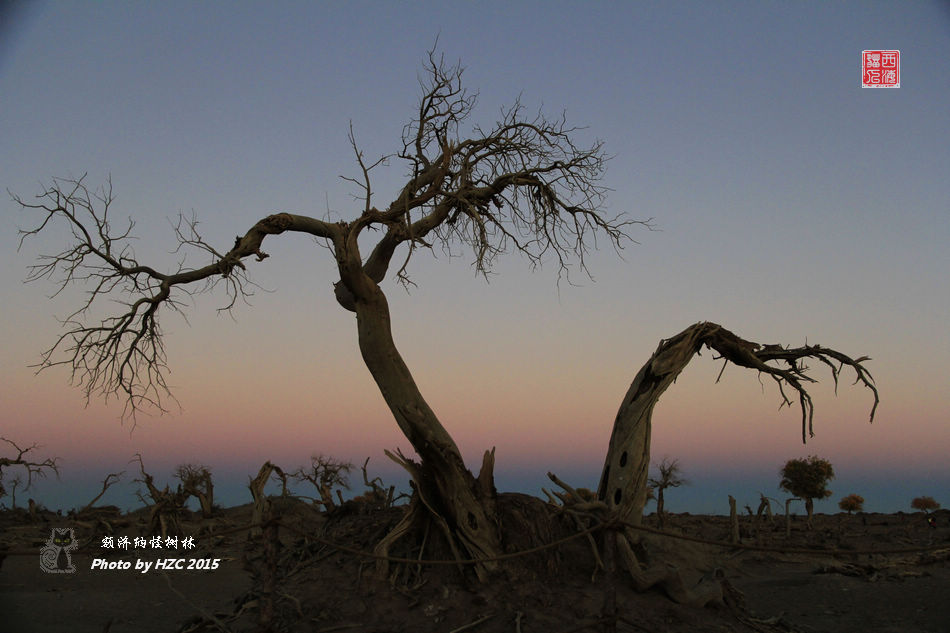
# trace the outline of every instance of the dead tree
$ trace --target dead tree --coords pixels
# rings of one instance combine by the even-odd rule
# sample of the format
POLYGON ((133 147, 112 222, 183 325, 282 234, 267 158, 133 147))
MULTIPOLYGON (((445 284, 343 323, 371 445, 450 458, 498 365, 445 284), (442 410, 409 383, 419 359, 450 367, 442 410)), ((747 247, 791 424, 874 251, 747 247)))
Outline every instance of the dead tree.
MULTIPOLYGON (((18 444, 4 437, 0 437, 0 441, 7 442, 16 452, 16 457, 0 457, 0 499, 8 494, 3 483, 4 476, 3 469, 8 467, 19 466, 26 472, 26 484, 23 488, 24 491, 29 489, 35 477, 44 478, 50 470, 59 478, 59 467, 56 462, 58 458, 48 458, 42 461, 33 461, 26 456, 40 447, 35 443, 25 448, 21 448, 18 444)), ((12 481, 15 490, 22 482, 22 473, 19 473, 12 481)))
POLYGON ((763 514, 770 523, 774 523, 774 518, 771 506, 770 499, 760 492, 760 503, 756 511, 756 522, 761 521, 763 514))
MULTIPOLYGON (((586 148, 576 143, 577 130, 563 119, 528 113, 519 101, 502 111, 492 127, 467 126, 476 98, 462 87, 462 67, 447 65, 435 52, 429 52, 419 106, 405 130, 395 158, 405 166, 408 179, 389 203, 377 208, 371 178, 373 170, 389 162, 387 157, 367 161, 350 131, 359 176, 351 180, 363 202, 354 219, 333 222, 282 211, 261 219, 226 249, 215 248, 199 235, 196 220, 181 219, 175 232, 182 248, 196 250, 212 261, 201 267, 179 266, 170 272, 138 261, 129 241, 133 223, 116 230, 109 215, 114 202, 111 185, 90 191, 84 178, 54 181, 34 203, 14 196, 19 205, 40 215, 36 227, 21 232, 24 239, 62 222, 75 240, 61 253, 45 256, 32 268, 28 279, 52 278, 63 286, 92 280, 93 288, 84 304, 65 319, 65 331, 43 357, 40 368, 65 366, 87 395, 123 397, 129 415, 143 408, 164 409, 170 396, 166 381, 167 363, 159 321, 163 309, 182 310, 182 299, 199 288, 223 285, 228 293, 227 310, 248 291, 245 258, 264 261, 263 239, 288 232, 309 234, 326 243, 334 254, 336 300, 344 309, 355 312, 360 351, 398 425, 417 454, 396 458, 413 475, 422 506, 445 523, 465 553, 480 559, 502 554, 496 517, 492 451, 486 451, 478 477, 467 470, 458 447, 419 390, 392 337, 390 311, 381 283, 393 269, 396 279, 409 284, 409 265, 420 249, 438 246, 452 252, 459 244, 471 246, 475 268, 487 276, 499 255, 514 249, 535 265, 552 257, 565 275, 574 261, 585 271, 585 253, 598 233, 619 249, 634 221, 604 215, 605 188, 600 184, 607 157, 599 140, 586 148), (85 319, 93 303, 107 295, 125 305, 116 315, 90 324, 85 319), (378 239, 365 254, 362 237, 378 239), (392 261, 401 249, 401 263, 392 261)), ((480 577, 494 564, 475 567, 480 577)))
POLYGON ((288 487, 289 481, 294 475, 291 473, 287 473, 278 466, 274 464, 271 464, 273 472, 272 476, 275 481, 280 483, 281 490, 280 497, 285 498, 292 496, 288 487))
POLYGON ((17 488, 23 484, 21 474, 18 474, 14 476, 10 482, 11 490, 10 494, 11 500, 11 509, 15 510, 17 509, 16 496, 17 488))
POLYGON ((740 543, 741 541, 739 525, 735 499, 732 495, 728 495, 730 511, 730 521, 731 531, 730 542, 735 543, 740 543))
POLYGON ((646 496, 650 458, 650 436, 653 410, 659 398, 691 360, 704 346, 712 350, 724 361, 723 370, 728 363, 752 369, 773 379, 778 387, 783 406, 791 406, 793 402, 789 397, 789 389, 797 395, 802 415, 802 439, 804 444, 813 432, 814 405, 805 385, 818 381, 809 375, 803 360, 813 359, 827 366, 836 385, 842 368, 846 365, 855 371, 857 380, 872 391, 874 399, 870 415, 872 422, 878 402, 878 392, 871 376, 863 364, 867 357, 855 359, 829 348, 814 344, 793 348, 776 345, 761 345, 741 338, 716 323, 702 322, 691 326, 672 338, 661 341, 655 353, 640 370, 629 388, 616 417, 601 478, 598 497, 617 509, 621 519, 636 524, 640 523, 646 496), (786 367, 770 364, 782 362, 786 367))
POLYGON ((144 471, 144 464, 140 454, 136 454, 132 461, 138 461, 142 478, 135 481, 145 484, 151 502, 139 491, 138 498, 150 508, 148 529, 150 534, 160 533, 163 539, 170 534, 181 535, 181 516, 185 508, 185 504, 189 496, 179 485, 174 492, 167 483, 164 489, 160 489, 155 485, 153 476, 144 471))
MULTIPOLYGON (((282 211, 262 218, 225 248, 214 247, 199 234, 197 220, 180 218, 175 234, 182 250, 199 252, 209 263, 194 267, 182 261, 168 270, 138 261, 131 245, 132 220, 117 230, 110 215, 114 200, 110 183, 98 190, 88 188, 84 178, 54 181, 32 202, 13 195, 18 205, 38 216, 33 228, 21 231, 21 240, 60 225, 72 235, 72 243, 59 253, 43 256, 31 270, 28 280, 50 279, 62 286, 92 284, 85 302, 64 320, 64 332, 42 357, 40 369, 64 366, 87 396, 121 397, 130 415, 143 408, 165 409, 170 397, 166 380, 167 362, 159 321, 167 310, 182 310, 189 293, 224 287, 227 311, 249 292, 246 259, 264 260, 263 240, 286 233, 303 233, 323 241, 333 255, 336 302, 355 315, 360 352, 395 420, 416 455, 389 454, 413 476, 416 503, 409 503, 409 514, 428 513, 462 555, 486 561, 473 569, 484 580, 497 565, 489 560, 503 553, 493 474, 494 450, 485 450, 478 475, 468 470, 456 443, 423 396, 394 341, 383 282, 390 273, 401 283, 410 284, 410 265, 421 250, 437 247, 454 254, 460 246, 471 248, 473 267, 487 277, 499 256, 514 250, 536 267, 545 260, 557 262, 560 277, 570 274, 572 265, 586 272, 585 255, 598 237, 620 250, 633 226, 650 224, 605 214, 605 188, 601 182, 607 158, 601 142, 580 146, 578 131, 563 118, 528 113, 519 101, 500 111, 497 122, 487 127, 468 124, 476 99, 462 87, 462 67, 447 65, 432 51, 425 62, 420 102, 394 155, 370 160, 359 149, 351 127, 349 138, 358 168, 357 178, 347 178, 356 187, 362 203, 349 217, 334 221, 282 211), (405 166, 406 181, 388 203, 377 206, 370 174, 391 160, 405 166), (91 307, 112 300, 122 307, 103 320, 91 316, 91 307)), ((735 364, 763 372, 799 393, 805 419, 810 424, 812 403, 802 384, 810 380, 798 362, 809 357, 829 365, 837 377, 835 362, 852 366, 866 385, 875 388, 861 362, 817 345, 791 349, 754 345, 711 323, 699 323, 663 343, 633 381, 616 419, 598 495, 625 521, 639 524, 646 495, 651 413, 657 399, 704 344, 735 364), (782 361, 790 366, 781 370, 767 363, 782 361)))
POLYGON ((102 489, 97 496, 87 503, 79 512, 81 514, 93 508, 94 504, 103 496, 110 487, 119 481, 122 475, 124 475, 124 471, 117 473, 109 473, 103 481, 102 484, 102 489))
POLYGON ((682 469, 677 459, 671 459, 665 456, 657 467, 657 473, 655 477, 648 478, 648 483, 653 488, 657 504, 657 517, 658 523, 661 528, 665 526, 665 506, 664 491, 668 488, 673 488, 688 484, 689 482, 686 478, 682 476, 682 469))
MULTIPOLYGON (((827 366, 836 385, 842 369, 847 366, 855 371, 857 380, 871 391, 874 399, 870 414, 872 422, 878 402, 878 392, 871 376, 863 364, 867 357, 855 359, 829 348, 813 345, 791 348, 773 344, 761 345, 741 338, 716 323, 703 322, 692 325, 671 339, 662 340, 653 355, 636 375, 616 416, 597 496, 613 510, 619 520, 634 525, 640 525, 647 494, 652 414, 658 400, 690 361, 704 346, 714 351, 724 363, 752 369, 773 379, 777 385, 783 406, 791 406, 790 391, 797 395, 802 414, 802 440, 813 434, 814 405, 805 385, 816 381, 808 372, 803 360, 812 359, 827 366)), ((630 544, 640 541, 639 533, 629 529, 617 538, 618 549, 624 557, 626 567, 638 585, 643 583, 644 574, 630 544)), ((665 578, 663 571, 656 568, 656 577, 665 578)))
POLYGON ((261 467, 256 477, 252 478, 249 477, 249 488, 253 500, 252 517, 251 521, 252 527, 248 536, 255 537, 260 536, 263 532, 262 524, 271 518, 271 506, 270 501, 265 493, 264 489, 271 475, 278 467, 267 460, 261 467))
POLYGON ((396 487, 392 484, 387 488, 385 487, 381 477, 370 478, 367 469, 370 459, 368 456, 361 467, 363 483, 369 489, 361 497, 376 507, 392 507, 396 500, 403 495, 396 496, 395 491, 396 487))
POLYGON ((330 457, 322 455, 312 455, 309 468, 299 467, 291 476, 298 482, 309 482, 317 489, 319 496, 319 503, 323 505, 325 511, 330 512, 334 510, 336 506, 333 496, 333 489, 341 487, 348 488, 348 473, 354 468, 352 463, 337 461, 330 457))
POLYGON ((214 490, 211 472, 205 465, 183 464, 176 469, 175 477, 181 481, 184 492, 198 500, 203 519, 212 518, 214 511, 214 490))

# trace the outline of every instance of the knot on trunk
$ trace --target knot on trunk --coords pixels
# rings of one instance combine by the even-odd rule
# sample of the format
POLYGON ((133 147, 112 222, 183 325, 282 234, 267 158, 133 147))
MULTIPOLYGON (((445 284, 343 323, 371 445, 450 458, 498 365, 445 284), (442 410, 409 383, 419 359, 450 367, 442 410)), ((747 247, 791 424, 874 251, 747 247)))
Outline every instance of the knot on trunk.
POLYGON ((260 223, 261 227, 268 233, 277 234, 281 233, 290 227, 293 223, 293 219, 291 215, 286 213, 279 213, 265 217, 260 223))

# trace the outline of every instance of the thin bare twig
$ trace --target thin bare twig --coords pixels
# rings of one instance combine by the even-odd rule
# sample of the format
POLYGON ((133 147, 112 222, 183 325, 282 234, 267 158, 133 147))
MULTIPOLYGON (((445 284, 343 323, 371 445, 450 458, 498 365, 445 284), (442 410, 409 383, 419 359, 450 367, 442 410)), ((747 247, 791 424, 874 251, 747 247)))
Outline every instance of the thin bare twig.
POLYGON ((472 622, 459 627, 448 632, 451 633, 460 633, 464 631, 472 629, 484 622, 490 619, 495 616, 493 614, 489 614, 478 619, 472 622))

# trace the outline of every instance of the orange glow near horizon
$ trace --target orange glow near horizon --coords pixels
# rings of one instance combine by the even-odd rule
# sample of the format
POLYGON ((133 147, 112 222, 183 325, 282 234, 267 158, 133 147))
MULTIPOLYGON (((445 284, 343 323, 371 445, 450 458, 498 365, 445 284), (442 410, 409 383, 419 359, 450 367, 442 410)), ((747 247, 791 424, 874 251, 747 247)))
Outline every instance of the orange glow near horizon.
MULTIPOLYGON (((56 378, 49 373, 15 384, 21 405, 7 408, 4 433, 16 440, 42 443, 53 454, 69 454, 69 463, 119 468, 138 451, 149 461, 262 461, 277 456, 302 463, 315 452, 357 458, 407 444, 365 370, 355 389, 340 385, 329 399, 314 389, 313 402, 302 409, 299 391, 305 380, 281 387, 261 378, 238 386, 207 381, 199 388, 184 388, 179 393, 184 409, 162 417, 142 417, 133 432, 130 422, 118 423, 119 408, 95 403, 80 409, 81 395, 77 390, 55 387, 56 378)), ((706 468, 734 465, 770 467, 792 456, 829 453, 862 469, 906 460, 888 449, 897 441, 915 446, 915 463, 945 461, 942 442, 934 441, 930 431, 940 423, 936 415, 920 408, 909 424, 890 413, 904 403, 898 395, 881 406, 874 425, 866 423, 871 395, 861 388, 841 385, 837 399, 829 385, 814 386, 816 437, 801 445, 800 412, 796 406, 777 411, 778 395, 766 382, 764 395, 753 377, 749 381, 735 369, 711 390, 701 385, 719 370, 716 366, 689 368, 663 397, 655 410, 652 451, 655 459, 666 454, 706 468)), ((552 380, 560 390, 552 392, 541 377, 515 385, 495 383, 490 401, 484 392, 468 397, 469 387, 433 394, 431 404, 470 462, 478 462, 482 451, 497 446, 499 460, 512 466, 574 464, 601 464, 622 388, 613 398, 563 400, 571 380, 552 380)))

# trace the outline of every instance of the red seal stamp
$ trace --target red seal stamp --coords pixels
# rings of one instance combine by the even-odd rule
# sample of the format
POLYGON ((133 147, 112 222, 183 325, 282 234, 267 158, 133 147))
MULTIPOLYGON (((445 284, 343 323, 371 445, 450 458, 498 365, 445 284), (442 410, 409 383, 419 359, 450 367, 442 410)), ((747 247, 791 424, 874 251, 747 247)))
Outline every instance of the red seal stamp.
POLYGON ((900 88, 900 50, 863 50, 862 55, 862 88, 900 88))

